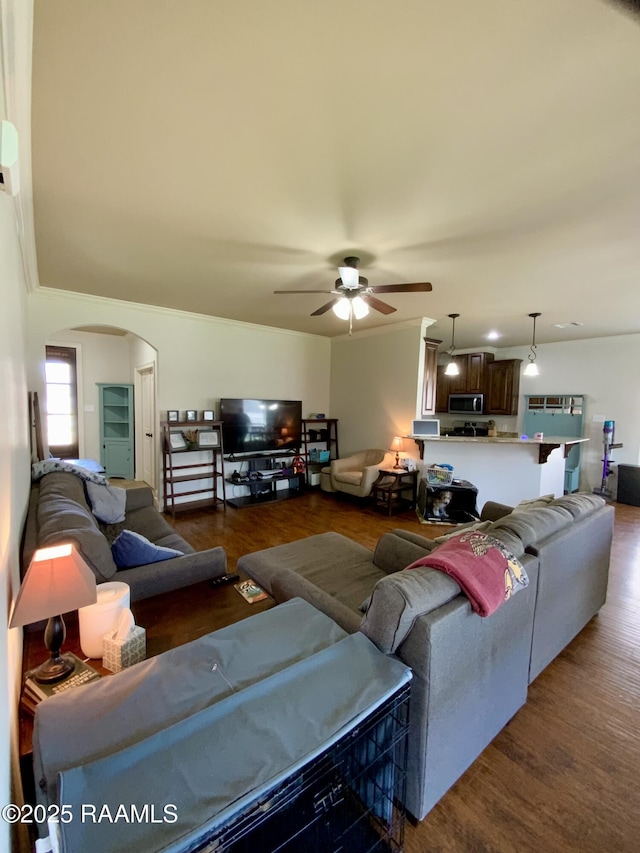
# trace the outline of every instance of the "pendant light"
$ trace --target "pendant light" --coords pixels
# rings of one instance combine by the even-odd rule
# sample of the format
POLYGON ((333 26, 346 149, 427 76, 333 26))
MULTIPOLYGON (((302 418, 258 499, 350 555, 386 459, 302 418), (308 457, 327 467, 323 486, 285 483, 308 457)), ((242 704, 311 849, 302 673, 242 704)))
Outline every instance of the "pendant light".
POLYGON ((455 321, 460 315, 457 313, 453 313, 448 315, 452 320, 452 336, 451 345, 448 351, 448 353, 450 360, 445 369, 445 374, 449 376, 458 376, 460 371, 458 365, 453 358, 455 349, 455 321))
POLYGON ((528 357, 529 362, 524 371, 524 375, 529 376, 535 376, 539 375, 539 369, 536 363, 536 339, 535 335, 536 325, 536 319, 542 314, 539 312, 535 312, 527 315, 533 319, 533 333, 532 344, 530 348, 531 352, 528 357))

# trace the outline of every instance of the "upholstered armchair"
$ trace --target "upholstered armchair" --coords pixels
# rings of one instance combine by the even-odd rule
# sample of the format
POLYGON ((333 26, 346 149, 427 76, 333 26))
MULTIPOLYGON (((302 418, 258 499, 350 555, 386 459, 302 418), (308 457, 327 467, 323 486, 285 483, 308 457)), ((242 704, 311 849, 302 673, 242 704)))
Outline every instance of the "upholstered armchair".
POLYGON ((362 498, 370 495, 373 484, 377 478, 381 468, 393 468, 395 461, 395 454, 380 449, 369 449, 344 458, 333 460, 330 467, 330 473, 331 485, 334 491, 343 492, 362 498))

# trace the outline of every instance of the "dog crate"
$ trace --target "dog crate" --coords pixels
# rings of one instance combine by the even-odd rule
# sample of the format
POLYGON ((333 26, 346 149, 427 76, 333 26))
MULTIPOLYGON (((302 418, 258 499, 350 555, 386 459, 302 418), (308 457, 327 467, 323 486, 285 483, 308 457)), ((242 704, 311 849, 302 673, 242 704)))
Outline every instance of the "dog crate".
POLYGON ((332 746, 273 790, 267 792, 226 826, 194 849, 194 853, 331 853, 398 853, 403 849, 405 813, 401 803, 405 800, 409 689, 407 685, 332 746))
MULTIPOLYGON (((172 804, 169 819, 106 823, 76 820, 54 826, 58 849, 118 853, 140 850, 168 853, 356 853, 399 853, 403 845, 408 701, 411 672, 402 662, 381 653, 360 631, 348 636, 307 603, 296 599, 188 645, 173 651, 181 662, 186 653, 189 689, 202 682, 203 691, 188 713, 180 706, 178 720, 169 712, 166 727, 156 727, 127 746, 114 742, 114 751, 71 762, 51 777, 43 768, 56 769, 55 757, 43 740, 58 715, 52 698, 51 713, 36 721, 39 764, 50 783, 42 792, 49 802, 71 804, 75 814, 81 803, 99 803, 112 814, 125 807, 127 813, 144 814, 151 801, 161 814, 163 804, 172 804), (292 659, 284 654, 284 647, 296 649, 292 659)), ((115 691, 119 678, 125 695, 132 680, 139 690, 134 667, 113 677, 115 691)), ((162 683, 168 690, 174 668, 170 653, 162 683)), ((125 732, 131 727, 127 715, 118 716, 125 732)), ((115 714, 118 697, 109 696, 115 714)))

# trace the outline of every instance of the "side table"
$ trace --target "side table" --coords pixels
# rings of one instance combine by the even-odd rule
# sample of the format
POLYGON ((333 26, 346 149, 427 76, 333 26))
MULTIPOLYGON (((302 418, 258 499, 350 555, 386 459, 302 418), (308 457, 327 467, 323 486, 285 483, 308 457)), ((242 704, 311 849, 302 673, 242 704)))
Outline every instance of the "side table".
POLYGON ((372 494, 376 508, 385 510, 389 516, 394 509, 402 509, 413 508, 416 504, 418 471, 410 471, 400 468, 398 469, 382 469, 372 487, 372 494))

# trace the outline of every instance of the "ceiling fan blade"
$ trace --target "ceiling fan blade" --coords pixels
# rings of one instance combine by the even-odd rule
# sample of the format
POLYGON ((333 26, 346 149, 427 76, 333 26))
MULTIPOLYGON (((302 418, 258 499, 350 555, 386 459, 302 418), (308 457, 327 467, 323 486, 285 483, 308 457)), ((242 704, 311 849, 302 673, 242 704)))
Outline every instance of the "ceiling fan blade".
POLYGON ((335 291, 323 289, 324 290, 278 290, 274 291, 274 294, 287 294, 292 293, 296 294, 315 293, 331 293, 335 291))
POLYGON ((312 312, 310 316, 316 316, 321 315, 325 313, 329 310, 338 302, 341 297, 336 297, 316 310, 317 311, 312 312))
POLYGON ((432 283, 406 283, 404 284, 397 284, 373 286, 369 286, 368 289, 374 293, 410 292, 428 292, 432 291, 432 283))
POLYGON ((396 308, 376 298, 370 294, 361 293, 362 300, 372 308, 384 314, 390 314, 396 311, 396 308))

